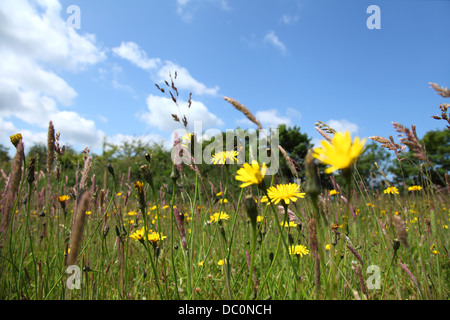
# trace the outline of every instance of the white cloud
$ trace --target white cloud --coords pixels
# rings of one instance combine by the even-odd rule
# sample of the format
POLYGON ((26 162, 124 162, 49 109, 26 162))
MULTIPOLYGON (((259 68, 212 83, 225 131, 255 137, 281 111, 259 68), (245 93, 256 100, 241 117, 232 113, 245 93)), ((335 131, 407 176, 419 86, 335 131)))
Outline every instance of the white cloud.
POLYGON ((299 16, 297 15, 284 14, 281 18, 280 21, 285 24, 288 24, 286 25, 292 24, 298 21, 299 20, 299 16))
POLYGON ((230 11, 231 9, 230 4, 229 6, 228 0, 210 0, 206 1, 202 0, 177 0, 177 13, 184 22, 189 23, 193 20, 195 12, 199 9, 201 5, 208 3, 220 8, 221 10, 226 11, 230 11))
POLYGON ((300 121, 302 117, 301 112, 298 111, 298 110, 291 108, 287 108, 286 112, 286 116, 292 120, 293 121, 298 122, 300 121))
POLYGON ((28 135, 29 141, 38 142, 46 139, 46 129, 51 119, 60 126, 56 129, 67 133, 68 141, 73 144, 80 143, 90 144, 98 141, 99 131, 95 129, 95 123, 80 116, 74 112, 60 111, 59 106, 71 106, 78 93, 56 72, 63 70, 78 72, 105 59, 105 54, 96 44, 95 36, 89 34, 81 35, 76 32, 74 28, 68 26, 61 16, 61 6, 58 0, 3 0, 0 4, 0 67, 0 116, 2 124, 7 124, 9 129, 14 126, 12 118, 17 118, 29 124, 37 129, 20 130, 25 140, 28 135))
MULTIPOLYGON (((279 125, 284 124, 288 127, 294 125, 293 120, 299 121, 301 117, 301 113, 296 110, 291 108, 288 108, 285 113, 285 116, 279 115, 277 109, 262 110, 255 113, 255 117, 259 120, 263 128, 267 129, 272 128, 277 128, 279 125)), ((255 124, 246 118, 242 118, 236 121, 240 125, 247 127, 255 127, 255 124)))
POLYGON ((177 72, 176 87, 179 89, 191 91, 193 94, 200 95, 210 95, 214 96, 217 95, 219 88, 218 86, 212 87, 211 88, 193 78, 187 69, 167 60, 164 65, 158 72, 158 77, 157 82, 162 83, 168 78, 170 74, 174 75, 176 70, 177 72))
POLYGON ((132 135, 120 134, 116 134, 106 139, 107 143, 117 146, 122 145, 125 143, 133 143, 138 140, 144 143, 151 145, 154 143, 158 144, 162 144, 165 147, 169 146, 168 145, 167 139, 158 134, 154 134, 132 135))
POLYGON ((160 59, 156 58, 151 58, 153 59, 148 58, 146 52, 139 47, 136 43, 132 42, 122 42, 120 46, 112 49, 113 52, 122 58, 128 60, 137 66, 145 70, 150 70, 154 69, 161 63, 160 59))
POLYGON ((87 120, 74 112, 68 111, 62 111, 53 115, 52 119, 55 129, 61 131, 61 136, 67 141, 75 142, 80 145, 88 146, 92 147, 97 146, 101 144, 102 131, 96 129, 95 121, 91 120, 87 120))
POLYGON ((200 101, 192 100, 191 106, 189 109, 186 101, 178 100, 179 110, 171 99, 164 97, 152 95, 149 95, 147 99, 147 104, 149 112, 144 113, 140 115, 140 119, 152 126, 164 132, 172 132, 182 127, 182 124, 174 121, 171 115, 176 114, 181 120, 184 114, 188 121, 188 127, 190 131, 194 131, 194 121, 201 121, 203 130, 210 128, 218 128, 223 126, 224 122, 215 115, 209 111, 207 107, 200 101))
POLYGON ((135 43, 131 42, 122 42, 120 46, 112 49, 112 51, 122 58, 129 61, 138 67, 150 73, 154 81, 160 84, 164 83, 164 80, 167 80, 170 74, 174 75, 176 70, 177 74, 176 85, 178 89, 191 91, 193 94, 200 95, 210 95, 214 96, 218 94, 219 86, 209 87, 195 79, 186 68, 167 60, 163 62, 158 58, 148 58, 146 52, 135 43))
POLYGON ((287 49, 283 42, 280 41, 278 37, 273 30, 266 34, 263 41, 271 45, 279 50, 284 54, 287 52, 287 49))
POLYGON ((255 117, 260 121, 261 125, 265 128, 275 128, 279 126, 281 124, 286 124, 286 126, 291 126, 292 124, 291 120, 290 118, 286 116, 282 116, 278 115, 278 111, 276 109, 272 109, 270 110, 265 110, 256 112, 255 117))
POLYGON ((61 6, 58 0, 33 0, 3 0, 0 5, 0 38, 3 44, 3 49, 10 48, 18 55, 31 56, 38 61, 60 66, 66 69, 78 70, 95 63, 99 62, 105 58, 105 53, 98 48, 95 43, 95 36, 88 34, 81 36, 72 28, 66 25, 66 21, 61 18, 61 6))
POLYGON ((359 129, 358 125, 349 121, 350 120, 345 119, 337 120, 331 119, 325 124, 327 124, 332 128, 339 132, 349 131, 351 135, 353 135, 357 133, 359 129))

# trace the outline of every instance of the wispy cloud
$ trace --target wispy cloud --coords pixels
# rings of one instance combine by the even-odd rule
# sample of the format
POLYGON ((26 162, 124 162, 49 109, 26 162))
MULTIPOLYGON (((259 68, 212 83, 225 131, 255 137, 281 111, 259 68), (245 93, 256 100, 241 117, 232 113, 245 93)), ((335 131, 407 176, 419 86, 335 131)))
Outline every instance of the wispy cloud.
POLYGON ((161 60, 157 58, 148 58, 146 52, 139 47, 136 43, 132 42, 122 42, 120 46, 112 49, 115 54, 129 61, 140 68, 147 70, 155 69, 159 65, 161 64, 161 60))
POLYGON ((285 24, 288 25, 296 23, 299 19, 299 16, 297 15, 285 14, 281 17, 280 21, 285 24))
POLYGON ((163 61, 158 58, 148 58, 146 52, 133 42, 122 42, 120 46, 112 49, 115 54, 124 59, 129 61, 136 66, 150 73, 154 81, 158 83, 163 83, 168 77, 170 72, 173 76, 176 70, 177 72, 177 82, 176 84, 178 89, 191 91, 193 94, 200 95, 209 95, 213 96, 217 95, 219 88, 218 86, 210 87, 207 86, 193 77, 187 69, 169 60, 163 61))
POLYGON ((276 48, 281 51, 282 54, 286 54, 287 53, 287 49, 284 43, 280 41, 280 40, 273 30, 271 30, 266 34, 264 38, 264 42, 276 48))
POLYGON ((195 121, 201 121, 203 129, 212 128, 219 128, 223 126, 224 122, 214 114, 210 112, 206 105, 199 101, 194 100, 190 101, 192 106, 188 107, 188 102, 178 99, 178 108, 170 98, 152 95, 148 95, 147 102, 148 111, 138 115, 140 119, 149 125, 154 127, 164 132, 170 133, 181 127, 180 123, 174 121, 170 114, 176 114, 181 119, 184 114, 188 121, 188 127, 191 132, 194 128, 193 127, 195 121))
POLYGON ((358 125, 346 119, 337 120, 333 119, 329 119, 326 123, 332 128, 339 132, 349 131, 351 135, 358 133, 359 127, 358 125))
MULTIPOLYGON (((296 123, 301 120, 301 113, 293 108, 287 108, 284 115, 279 114, 279 110, 277 109, 260 110, 255 113, 255 117, 258 119, 262 126, 266 129, 273 128, 277 128, 279 125, 284 124, 288 127, 292 126, 296 123)), ((246 118, 242 118, 237 120, 237 124, 241 126, 250 127, 256 127, 253 123, 246 118)))
POLYGON ((231 7, 229 4, 228 0, 206 0, 208 1, 202 0, 177 0, 177 13, 184 22, 189 23, 193 21, 194 16, 196 12, 200 7, 202 5, 207 4, 211 4, 219 8, 224 11, 231 11, 231 7))

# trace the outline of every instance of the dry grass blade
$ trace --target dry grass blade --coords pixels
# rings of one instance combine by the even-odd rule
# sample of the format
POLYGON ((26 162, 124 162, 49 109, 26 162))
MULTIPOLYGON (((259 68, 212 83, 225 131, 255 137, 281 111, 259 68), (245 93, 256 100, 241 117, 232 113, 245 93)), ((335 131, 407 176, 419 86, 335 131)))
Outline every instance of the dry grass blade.
MULTIPOLYGON (((377 136, 372 136, 368 138, 381 144, 381 146, 393 151, 403 151, 405 148, 394 142, 393 143, 393 139, 387 139, 383 137, 377 136)), ((392 137, 391 135, 390 138, 392 137)))
POLYGON ((331 127, 327 124, 321 121, 319 121, 314 125, 329 134, 333 134, 333 135, 337 133, 337 131, 333 128, 331 127))
POLYGON ((283 155, 288 164, 289 167, 291 171, 296 178, 299 178, 298 173, 292 160, 289 156, 284 148, 280 145, 278 145, 279 149, 283 155))
POLYGON ((359 280, 359 282, 361 290, 366 297, 368 296, 368 293, 364 277, 362 273, 361 268, 360 266, 356 264, 357 265, 352 265, 352 268, 355 272, 359 280))
POLYGON ((309 236, 311 251, 314 258, 314 282, 317 290, 321 289, 320 288, 320 268, 319 255, 318 248, 319 246, 317 237, 316 222, 314 219, 311 219, 309 225, 309 236))
POLYGON ((24 151, 23 142, 20 140, 17 144, 16 149, 16 153, 14 158, 11 163, 11 169, 10 178, 8 182, 7 190, 2 205, 2 219, 0 229, 0 236, 8 229, 11 218, 11 214, 13 210, 14 201, 19 189, 22 172, 22 166, 24 155, 24 151))
POLYGON ((51 122, 50 120, 48 129, 47 146, 47 164, 46 162, 47 167, 47 171, 50 176, 51 173, 53 168, 53 164, 55 157, 54 152, 55 154, 55 132, 54 127, 52 121, 51 122))
POLYGON ((411 272, 407 267, 406 265, 401 262, 399 262, 400 267, 405 271, 411 280, 415 285, 421 298, 422 298, 422 293, 420 289, 417 281, 411 272))
POLYGON ((225 100, 231 104, 238 110, 242 112, 250 121, 257 125, 259 130, 262 130, 262 127, 260 123, 256 118, 250 111, 249 109, 234 99, 233 98, 225 97, 224 98, 225 100))
POLYGON ((441 111, 441 115, 440 116, 436 115, 437 116, 432 116, 433 119, 440 120, 446 120, 449 125, 447 125, 447 128, 450 129, 450 118, 450 114, 447 114, 449 107, 450 109, 450 104, 441 104, 439 107, 441 111))
POLYGON ((393 121, 393 125, 396 131, 400 133, 400 141, 405 145, 409 147, 414 153, 414 157, 421 160, 428 162, 429 161, 423 148, 417 137, 416 128, 415 130, 415 125, 411 125, 411 130, 398 123, 394 122, 393 121))
POLYGON ((438 84, 430 82, 430 86, 435 90, 437 94, 441 95, 442 97, 446 97, 446 98, 450 97, 450 89, 449 89, 445 87, 440 87, 438 84))
POLYGON ((353 248, 350 244, 346 244, 347 247, 353 254, 357 259, 360 262, 361 266, 364 266, 363 261, 361 257, 358 253, 355 248, 353 248))
POLYGON ((67 261, 67 265, 75 265, 76 261, 82 241, 83 234, 86 218, 86 212, 88 208, 89 200, 90 196, 88 192, 85 192, 82 196, 79 204, 77 207, 76 215, 74 221, 70 238, 70 250, 67 261))
POLYGON ((393 220, 393 224, 396 230, 397 234, 397 236, 399 240, 405 248, 409 248, 409 245, 407 241, 407 235, 406 226, 404 222, 400 216, 394 215, 393 220))
POLYGON ((320 128, 319 127, 315 127, 315 128, 325 139, 327 141, 331 144, 332 143, 332 139, 320 128))

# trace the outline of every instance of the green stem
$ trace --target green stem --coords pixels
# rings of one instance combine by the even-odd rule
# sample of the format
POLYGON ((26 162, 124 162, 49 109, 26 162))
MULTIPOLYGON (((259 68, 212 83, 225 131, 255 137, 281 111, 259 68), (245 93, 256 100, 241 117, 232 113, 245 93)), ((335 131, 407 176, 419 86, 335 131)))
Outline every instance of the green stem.
POLYGON ((173 209, 175 198, 175 191, 176 185, 174 181, 173 186, 172 194, 171 207, 171 253, 172 267, 174 279, 176 294, 179 301, 180 299, 179 293, 178 291, 177 274, 175 266, 174 251, 174 227, 173 229, 174 221, 174 209, 173 209))
POLYGON ((245 296, 245 300, 248 300, 251 293, 251 291, 253 280, 253 272, 255 260, 256 242, 256 234, 257 236, 256 229, 256 221, 252 221, 251 228, 251 258, 249 274, 247 285, 247 288, 245 296))

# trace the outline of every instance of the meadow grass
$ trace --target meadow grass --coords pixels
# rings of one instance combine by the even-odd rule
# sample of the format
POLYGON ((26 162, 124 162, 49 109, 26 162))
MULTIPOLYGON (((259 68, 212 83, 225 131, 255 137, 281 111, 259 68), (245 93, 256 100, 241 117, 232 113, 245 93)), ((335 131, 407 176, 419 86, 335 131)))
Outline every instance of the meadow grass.
MULTIPOLYGON (((280 213, 278 206, 259 202, 264 193, 253 185, 230 197, 226 187, 221 195, 209 200, 204 196, 198 179, 180 189, 175 182, 168 189, 152 190, 150 183, 142 183, 143 203, 133 181, 118 182, 109 174, 107 190, 85 190, 87 201, 80 211, 80 201, 73 196, 62 204, 57 201, 57 195, 68 193, 71 188, 62 181, 50 184, 42 172, 31 184, 22 178, 22 191, 16 199, 15 210, 9 230, 2 238, 0 294, 2 299, 199 299, 217 300, 234 299, 447 299, 449 291, 448 227, 450 216, 448 194, 436 192, 434 188, 391 194, 362 190, 355 171, 351 206, 347 202, 343 186, 336 186, 339 193, 332 195, 326 189, 319 195, 319 206, 326 219, 317 217, 310 198, 306 197, 290 203, 288 208, 298 219, 280 213), (69 257, 80 269, 80 289, 69 290, 66 282, 71 275, 66 273, 69 257), (255 202, 258 218, 254 234, 244 204, 244 196, 251 192, 255 202), (145 226, 147 231, 155 231, 162 236, 156 241, 135 240, 130 236, 145 226), (310 252, 302 256, 289 255, 289 245, 304 245, 310 252), (210 221, 213 214, 222 212, 228 215, 228 220, 210 221), (85 215, 82 228, 77 227, 77 215, 85 215), (71 239, 73 224, 79 237, 77 241, 71 239), (284 221, 298 221, 288 227, 279 225, 284 221), (346 235, 344 221, 349 225, 346 235)), ((229 165, 224 185, 236 183, 233 176, 237 165, 229 165)))

